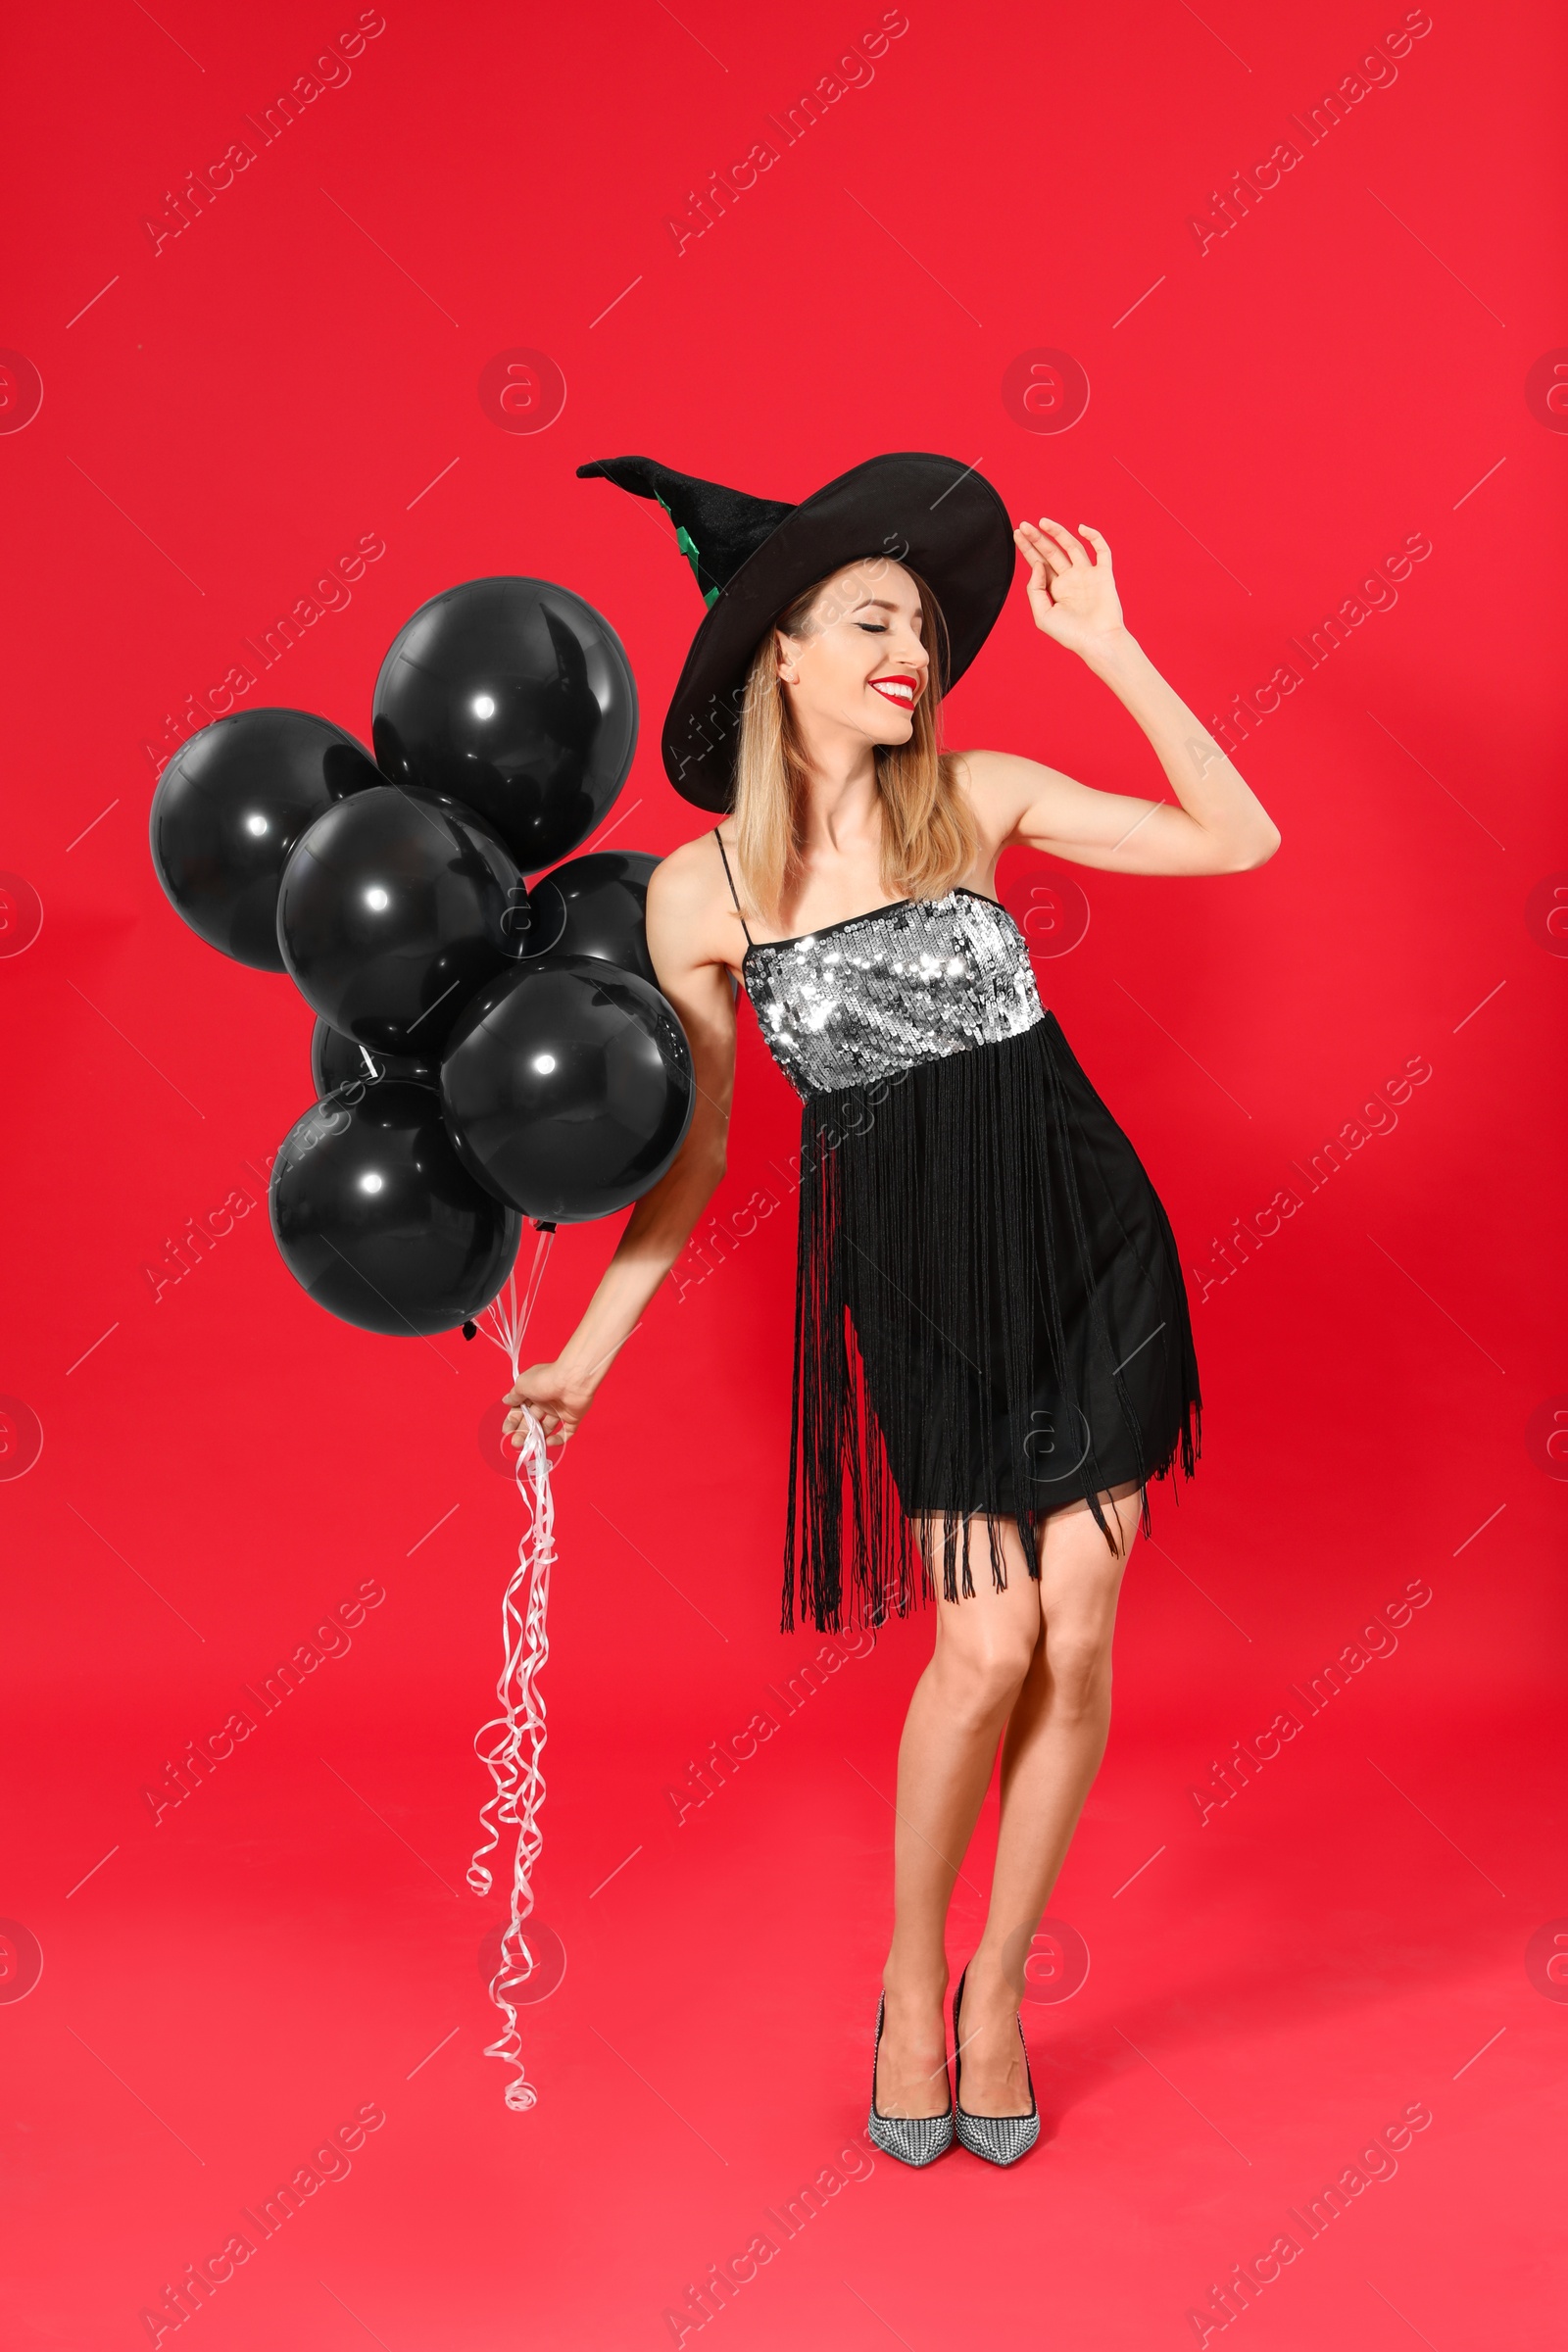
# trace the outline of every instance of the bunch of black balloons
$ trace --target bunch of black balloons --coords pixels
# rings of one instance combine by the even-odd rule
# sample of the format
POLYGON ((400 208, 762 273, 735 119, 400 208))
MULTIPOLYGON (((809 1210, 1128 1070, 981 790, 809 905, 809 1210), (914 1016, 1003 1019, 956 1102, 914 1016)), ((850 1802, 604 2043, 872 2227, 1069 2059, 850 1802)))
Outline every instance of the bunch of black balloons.
POLYGON ((472 1321, 508 1280, 526 1217, 541 1227, 595 1218, 627 1206, 670 1166, 689 1125, 695 1093, 688 1043, 648 960, 643 912, 654 858, 620 850, 568 857, 601 823, 629 772, 638 729, 635 682, 615 631, 575 593, 542 580, 499 577, 465 583, 426 603, 398 633, 381 666, 373 700, 373 754, 324 717, 263 708, 219 719, 187 741, 160 776, 151 813, 152 856, 165 892, 190 927, 234 959, 291 976, 318 1016, 311 1057, 317 1100, 275 1154, 270 1191, 273 1231, 288 1268, 319 1305, 376 1333, 425 1335, 472 1321))

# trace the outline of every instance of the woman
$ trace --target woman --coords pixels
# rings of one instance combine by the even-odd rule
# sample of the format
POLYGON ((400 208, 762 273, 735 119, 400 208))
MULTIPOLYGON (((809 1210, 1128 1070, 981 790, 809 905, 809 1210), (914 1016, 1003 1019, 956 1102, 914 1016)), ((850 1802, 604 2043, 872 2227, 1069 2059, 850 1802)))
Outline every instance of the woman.
POLYGON ((1230 760, 1127 632, 1104 538, 1044 518, 1012 529, 994 490, 956 461, 908 453, 870 460, 796 508, 752 499, 635 458, 581 468, 665 506, 709 605, 666 721, 663 758, 677 789, 723 820, 662 862, 647 894, 649 951, 691 1042, 698 1102, 680 1156, 635 1209, 594 1298, 559 1358, 524 1370, 508 1398, 510 1432, 531 1411, 557 1446, 567 1441, 722 1177, 735 1058, 734 982, 745 984, 772 1052, 803 1098, 798 1309, 784 1621, 876 1623, 940 1591, 934 1653, 913 1693, 900 1747, 894 1924, 877 2021, 869 2136, 890 2155, 923 2165, 954 2141, 1004 2165, 1033 2146, 1040 2127, 1019 2018, 1026 1957, 1106 1742, 1115 1603, 1134 1532, 1149 1533, 1149 1481, 1194 1468, 1201 1402, 1180 1264, 1166 1216, 1140 1162, 1039 1001, 1024 940, 994 897, 997 858, 1011 844, 1126 874, 1220 874, 1261 865, 1281 836, 1230 760), (1150 738, 1177 803, 1106 795, 1020 756, 939 752, 940 696, 977 653, 1008 591, 1018 550, 1036 624, 1112 689, 1150 738), (953 2088, 944 2029, 948 1905, 1002 1740, 1002 1815, 988 1920, 955 1996, 953 2088))

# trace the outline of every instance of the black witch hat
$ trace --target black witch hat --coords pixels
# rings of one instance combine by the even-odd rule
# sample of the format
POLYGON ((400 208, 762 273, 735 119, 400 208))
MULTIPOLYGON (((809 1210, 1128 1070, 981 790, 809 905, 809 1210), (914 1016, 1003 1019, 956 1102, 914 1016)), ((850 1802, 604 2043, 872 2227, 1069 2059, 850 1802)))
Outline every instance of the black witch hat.
POLYGON ((665 508, 708 606, 665 718, 662 747, 666 770, 679 793, 700 807, 719 812, 731 807, 741 695, 756 647, 783 611, 815 582, 855 562, 879 558, 906 564, 927 582, 943 613, 948 643, 943 687, 951 686, 970 664, 998 616, 1013 574, 1015 551, 1008 515, 996 490, 969 466, 926 453, 897 453, 866 460, 798 505, 762 499, 679 472, 637 455, 578 466, 581 477, 602 476, 665 508))

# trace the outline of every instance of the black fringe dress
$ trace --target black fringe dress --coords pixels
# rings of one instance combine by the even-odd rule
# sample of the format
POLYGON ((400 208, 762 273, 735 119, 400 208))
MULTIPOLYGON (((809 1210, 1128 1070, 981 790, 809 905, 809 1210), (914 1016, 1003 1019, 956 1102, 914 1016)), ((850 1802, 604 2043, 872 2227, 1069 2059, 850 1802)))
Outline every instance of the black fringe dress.
POLYGON ((901 901, 793 940, 748 945, 742 971, 766 1043, 803 1101, 792 1434, 782 1625, 875 1626, 934 1594, 933 1558, 940 1553, 945 1599, 974 1594, 965 1523, 984 1514, 994 1585, 1007 1582, 999 1529, 1010 1519, 1037 1578, 1036 1531, 1051 1513, 1085 1498, 1108 1544, 1114 1540, 1099 1494, 1131 1480, 1143 1487, 1141 1531, 1150 1534, 1149 1483, 1180 1465, 1190 1479, 1200 1447, 1201 1398, 1186 1293, 1171 1225, 1137 1153, 1081 1069, 1054 1014, 1042 1007, 1023 935, 995 899, 960 887, 934 901, 901 901))

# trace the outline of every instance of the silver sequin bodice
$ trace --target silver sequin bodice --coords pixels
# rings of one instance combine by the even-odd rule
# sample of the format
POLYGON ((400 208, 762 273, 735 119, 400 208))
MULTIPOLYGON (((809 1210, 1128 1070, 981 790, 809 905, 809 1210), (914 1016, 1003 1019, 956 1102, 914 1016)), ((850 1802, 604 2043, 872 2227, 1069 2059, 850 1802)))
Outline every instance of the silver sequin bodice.
POLYGON ((799 938, 754 945, 747 951, 743 973, 763 1036, 785 1074, 803 1097, 871 1082, 981 1046, 1020 1035, 1044 1017, 1024 939, 1008 913, 985 895, 959 887, 937 900, 899 902, 799 938))

